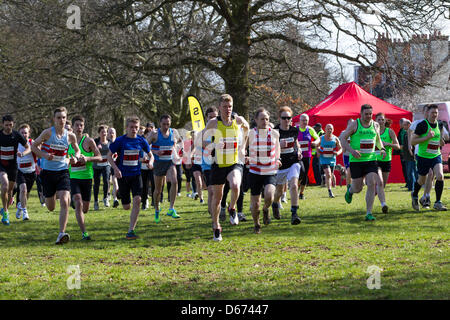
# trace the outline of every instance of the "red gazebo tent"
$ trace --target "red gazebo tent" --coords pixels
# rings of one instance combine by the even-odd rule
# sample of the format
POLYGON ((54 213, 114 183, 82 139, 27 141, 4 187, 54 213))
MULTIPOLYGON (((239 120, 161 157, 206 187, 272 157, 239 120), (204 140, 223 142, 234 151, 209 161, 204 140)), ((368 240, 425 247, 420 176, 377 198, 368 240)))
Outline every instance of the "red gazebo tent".
MULTIPOLYGON (((360 116, 360 111, 361 105, 366 104, 372 105, 374 115, 380 112, 384 113, 387 119, 393 120, 391 127, 397 135, 400 128, 399 121, 402 117, 412 121, 413 116, 412 112, 405 110, 380 99, 372 95, 363 89, 354 82, 350 82, 341 85, 337 88, 326 98, 317 105, 305 112, 309 117, 309 125, 312 126, 317 123, 321 123, 323 128, 329 123, 333 124, 334 128, 334 134, 338 137, 347 126, 349 118, 356 119, 360 116)), ((391 173, 388 182, 395 182, 397 183, 404 182, 399 155, 393 156, 391 173)), ((293 117, 293 125, 298 125, 300 115, 293 117)), ((342 155, 338 157, 338 163, 343 164, 342 155)))

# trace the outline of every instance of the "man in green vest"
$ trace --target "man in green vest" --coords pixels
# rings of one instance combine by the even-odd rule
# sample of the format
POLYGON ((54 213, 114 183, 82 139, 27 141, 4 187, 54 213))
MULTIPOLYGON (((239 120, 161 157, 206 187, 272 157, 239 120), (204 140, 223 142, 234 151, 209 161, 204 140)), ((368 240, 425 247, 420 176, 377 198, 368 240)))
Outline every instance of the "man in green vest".
POLYGON ((84 214, 88 212, 90 204, 92 186, 93 172, 93 162, 101 162, 102 158, 101 154, 94 140, 87 135, 83 134, 85 123, 84 117, 78 115, 72 118, 72 126, 75 133, 81 154, 77 162, 72 159, 74 152, 73 148, 69 146, 68 154, 70 158, 69 168, 71 192, 75 207, 76 218, 79 226, 82 232, 82 240, 92 240, 86 230, 84 218, 84 214))
POLYGON ((445 144, 443 137, 442 130, 439 126, 438 121, 438 106, 434 104, 426 105, 427 115, 423 122, 418 123, 411 139, 411 145, 418 145, 418 151, 416 157, 418 173, 418 180, 415 182, 412 194, 412 205, 415 210, 419 212, 418 194, 421 187, 426 181, 426 177, 430 169, 432 170, 436 178, 435 189, 436 197, 436 201, 434 205, 435 210, 444 211, 448 209, 440 202, 444 187, 444 178, 441 152, 440 148, 445 144))
MULTIPOLYGON (((350 152, 350 168, 352 181, 351 185, 347 185, 347 191, 345 195, 345 199, 347 203, 351 203, 353 194, 361 192, 363 188, 364 178, 367 186, 366 199, 366 207, 367 211, 365 221, 372 221, 376 219, 372 214, 372 210, 375 197, 376 185, 382 183, 380 176, 378 174, 377 155, 375 151, 375 146, 380 150, 380 154, 383 159, 386 157, 386 151, 380 138, 379 124, 372 120, 373 113, 373 109, 371 105, 365 104, 361 106, 360 118, 355 121, 350 123, 347 128, 340 136, 340 141, 344 148, 350 152), (350 144, 346 141, 350 136, 350 144)), ((382 203, 385 203, 385 197, 384 190, 382 187, 378 195, 382 203)), ((383 212, 388 210, 383 209, 383 212)))

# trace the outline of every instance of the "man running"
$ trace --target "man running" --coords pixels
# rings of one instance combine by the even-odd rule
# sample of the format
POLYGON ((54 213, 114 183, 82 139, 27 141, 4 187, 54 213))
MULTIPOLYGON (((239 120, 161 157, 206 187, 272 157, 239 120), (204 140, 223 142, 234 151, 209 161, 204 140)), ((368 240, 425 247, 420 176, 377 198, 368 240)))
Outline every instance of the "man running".
POLYGON ((222 241, 221 228, 219 221, 220 205, 222 198, 224 185, 227 180, 229 182, 231 191, 231 200, 228 210, 230 217, 230 223, 235 226, 240 222, 236 210, 236 205, 242 178, 243 165, 239 163, 239 152, 240 148, 245 148, 245 144, 239 144, 240 127, 244 126, 244 136, 247 136, 249 127, 247 122, 242 116, 233 116, 233 98, 228 94, 222 94, 219 99, 219 116, 210 120, 204 130, 203 141, 205 149, 210 144, 207 142, 210 137, 214 147, 215 161, 211 167, 211 183, 213 186, 213 194, 212 207, 213 213, 212 217, 214 234, 213 241, 222 241))
POLYGON ((85 134, 83 133, 85 125, 85 118, 79 115, 77 115, 72 118, 72 127, 75 134, 80 151, 80 156, 75 162, 72 156, 76 151, 69 145, 68 154, 70 158, 69 171, 71 191, 72 198, 75 206, 75 210, 76 218, 82 234, 82 240, 91 240, 90 236, 86 230, 84 214, 88 212, 91 198, 92 180, 94 175, 93 168, 93 162, 98 162, 102 161, 102 157, 94 140, 85 134))
POLYGON ((260 108, 256 111, 255 118, 257 126, 249 132, 249 157, 250 169, 249 178, 251 193, 251 208, 254 225, 254 232, 258 235, 261 231, 261 226, 259 222, 261 192, 264 196, 263 217, 263 223, 266 225, 270 224, 269 209, 273 202, 275 190, 275 180, 278 168, 281 166, 280 153, 279 133, 269 127, 269 113, 264 108, 260 108))
POLYGON ((1 187, 2 207, 1 211, 2 217, 2 223, 7 226, 10 225, 8 208, 11 203, 13 190, 16 182, 17 174, 17 157, 21 157, 30 152, 30 147, 27 140, 20 133, 13 129, 14 125, 14 118, 10 115, 5 115, 2 120, 3 128, 0 132, 0 179, 1 187), (23 152, 18 151, 19 144, 25 147, 23 152))
POLYGON ((412 197, 412 205, 415 210, 419 212, 418 193, 424 183, 425 183, 426 177, 431 168, 436 178, 435 189, 436 199, 433 208, 440 211, 445 211, 448 209, 441 203, 441 198, 444 186, 444 180, 442 160, 440 148, 445 144, 441 130, 438 124, 438 105, 432 104, 427 106, 428 115, 423 121, 418 124, 412 136, 411 143, 413 145, 418 145, 418 152, 416 157, 418 172, 418 179, 414 185, 414 189, 411 195, 412 197))
POLYGON ((333 134, 334 128, 332 124, 327 124, 325 128, 325 134, 320 137, 320 141, 318 147, 319 159, 321 167, 325 174, 325 183, 328 190, 328 194, 330 198, 334 198, 331 188, 332 188, 332 176, 334 176, 334 170, 336 163, 336 157, 342 153, 341 143, 337 137, 333 134))
POLYGON ((148 140, 152 147, 152 151, 154 158, 154 162, 153 167, 155 183, 154 197, 155 213, 155 222, 159 223, 161 218, 160 215, 160 200, 163 189, 164 180, 167 178, 167 182, 171 182, 170 193, 170 206, 166 215, 176 219, 180 218, 175 209, 174 206, 177 195, 177 190, 178 184, 176 167, 173 161, 178 159, 178 151, 183 142, 180 135, 176 129, 171 128, 171 119, 170 115, 163 115, 160 119, 160 127, 157 131, 153 131, 150 135, 148 140))
POLYGON ((302 152, 302 159, 304 170, 300 174, 299 181, 300 179, 300 188, 299 199, 304 199, 304 191, 308 181, 308 173, 311 161, 312 153, 312 148, 317 146, 319 142, 319 137, 317 133, 313 128, 308 125, 309 121, 309 116, 306 114, 301 114, 298 127, 299 131, 298 140, 300 148, 302 152))
MULTIPOLYGON (((30 151, 27 154, 25 151, 25 147, 19 143, 18 150, 20 154, 21 152, 22 156, 21 158, 18 154, 17 161, 18 169, 17 178, 18 196, 16 218, 20 219, 22 216, 24 221, 29 220, 29 217, 27 209, 27 204, 30 193, 36 179, 36 164, 37 160, 35 155, 31 152, 31 148, 27 149, 30 151)), ((30 137, 30 127, 28 124, 24 124, 19 127, 19 132, 28 142, 31 147, 33 141, 30 137)))
POLYGON ((40 174, 47 208, 50 211, 54 211, 56 204, 56 197, 58 197, 60 204, 59 227, 59 233, 55 244, 62 244, 66 243, 70 240, 70 236, 65 231, 67 225, 70 199, 70 178, 66 159, 69 146, 70 144, 74 150, 72 163, 76 163, 80 157, 80 152, 75 134, 69 132, 64 128, 67 120, 67 109, 63 107, 56 108, 53 114, 54 126, 44 130, 31 146, 32 151, 41 159, 41 166, 42 170, 40 174))
POLYGON ((101 177, 103 177, 103 203, 105 207, 109 207, 110 205, 108 197, 108 193, 110 185, 111 166, 107 160, 107 156, 109 149, 110 142, 107 138, 108 126, 106 125, 100 125, 97 130, 99 135, 94 141, 97 147, 100 152, 102 159, 100 162, 93 162, 94 180, 94 184, 93 188, 94 194, 94 210, 99 210, 99 203, 98 198, 100 186, 101 177))
POLYGON ((298 128, 291 125, 292 121, 292 112, 291 108, 284 106, 278 111, 280 124, 275 127, 279 133, 280 154, 281 160, 281 166, 278 170, 275 181, 276 185, 276 190, 272 206, 273 215, 276 220, 281 218, 279 205, 279 201, 283 193, 286 182, 289 184, 290 197, 291 201, 291 224, 294 225, 301 223, 301 220, 297 213, 298 207, 298 181, 303 163, 298 163, 302 158, 302 154, 299 147, 298 138, 299 132, 298 128))
MULTIPOLYGON (((375 146, 380 149, 382 158, 386 157, 386 152, 381 141, 379 131, 379 124, 372 120, 373 113, 373 109, 371 105, 365 104, 361 106, 360 117, 356 121, 352 122, 342 134, 340 138, 341 143, 350 153, 350 168, 352 181, 351 185, 347 185, 347 191, 345 195, 345 199, 347 203, 351 203, 353 194, 361 192, 363 188, 364 177, 367 185, 366 198, 366 207, 367 211, 365 221, 374 221, 375 219, 372 214, 373 203, 377 184, 383 184, 378 174, 377 157, 375 151, 375 146), (350 144, 346 141, 350 136, 350 144)), ((381 202, 385 202, 384 189, 380 189, 379 197, 381 202)))
MULTIPOLYGON (((113 199, 113 208, 118 208, 119 204, 118 198, 120 197, 119 192, 119 188, 117 180, 117 178, 114 174, 114 170, 111 170, 111 180, 113 199)), ((107 133, 107 140, 111 143, 115 141, 117 137, 115 128, 111 127, 109 127, 107 133)), ((113 157, 114 161, 116 161, 118 156, 114 152, 113 157)), ((108 202, 110 197, 108 195, 108 202)), ((108 191, 109 193, 109 188, 108 191)))
POLYGON ((137 134, 139 129, 140 121, 138 117, 133 116, 126 119, 126 134, 119 137, 113 142, 109 146, 110 151, 108 152, 107 159, 114 171, 115 178, 117 176, 123 210, 130 210, 131 207, 129 228, 125 239, 133 240, 138 238, 135 230, 140 209, 141 197, 143 186, 140 169, 141 167, 139 160, 140 154, 143 152, 150 153, 150 146, 145 138, 137 134), (118 153, 117 163, 113 160, 113 153, 118 153), (132 194, 132 208, 131 205, 130 190, 132 194))
MULTIPOLYGON (((377 158, 377 163, 379 170, 379 174, 382 181, 382 185, 377 185, 377 194, 380 194, 380 188, 384 189, 388 180, 391 169, 392 154, 393 154, 392 150, 395 149, 399 150, 400 148, 395 132, 390 128, 390 121, 386 119, 384 113, 378 113, 375 117, 375 121, 379 124, 380 132, 380 138, 386 151, 386 156, 387 157, 383 158, 378 150, 376 150, 377 158)), ((384 203, 380 203, 383 209, 383 213, 388 213, 388 206, 384 203)))

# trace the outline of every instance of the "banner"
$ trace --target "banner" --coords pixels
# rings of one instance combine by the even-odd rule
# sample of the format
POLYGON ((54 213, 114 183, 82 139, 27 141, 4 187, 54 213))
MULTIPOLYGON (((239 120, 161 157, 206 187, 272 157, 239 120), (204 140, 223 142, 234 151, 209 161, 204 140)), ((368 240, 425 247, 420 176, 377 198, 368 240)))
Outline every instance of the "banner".
POLYGON ((199 102, 195 96, 188 96, 188 101, 189 105, 192 124, 193 130, 197 132, 203 130, 205 127, 203 112, 201 106, 199 102))

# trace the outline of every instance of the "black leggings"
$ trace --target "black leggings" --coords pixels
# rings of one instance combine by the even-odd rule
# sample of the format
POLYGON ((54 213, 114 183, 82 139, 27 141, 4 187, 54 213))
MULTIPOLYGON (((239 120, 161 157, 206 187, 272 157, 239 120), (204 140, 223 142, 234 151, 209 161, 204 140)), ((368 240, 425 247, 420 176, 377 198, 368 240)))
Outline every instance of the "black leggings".
POLYGON ((95 202, 98 202, 98 199, 100 184, 101 177, 103 177, 103 199, 107 198, 109 190, 109 183, 111 171, 111 167, 109 166, 104 166, 106 167, 100 169, 94 168, 94 183, 93 187, 94 199, 95 202))
POLYGON ((311 158, 302 158, 303 165, 304 169, 303 171, 300 171, 299 182, 300 180, 300 185, 306 186, 308 181, 308 174, 310 163, 311 158))
MULTIPOLYGON (((244 198, 243 181, 242 182, 240 188, 240 192, 239 196, 237 200, 237 212, 243 212, 243 202, 244 198)), ((225 207, 228 194, 230 190, 230 187, 228 182, 227 180, 224 186, 223 194, 221 202, 221 207, 225 207)))
POLYGON ((151 196, 153 199, 153 194, 155 186, 154 178, 153 174, 153 170, 141 170, 141 175, 143 184, 143 188, 141 198, 141 203, 145 203, 148 198, 149 192, 149 185, 150 183, 151 196))

